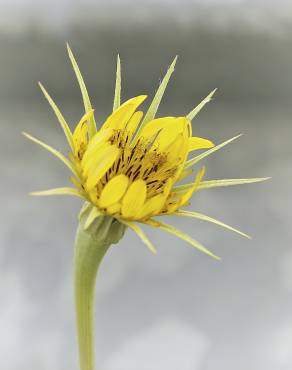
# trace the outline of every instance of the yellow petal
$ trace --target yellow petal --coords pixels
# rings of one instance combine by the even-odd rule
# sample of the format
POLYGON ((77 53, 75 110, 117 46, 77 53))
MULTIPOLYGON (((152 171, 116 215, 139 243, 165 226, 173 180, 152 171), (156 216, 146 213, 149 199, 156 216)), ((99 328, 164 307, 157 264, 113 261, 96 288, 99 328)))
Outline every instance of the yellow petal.
POLYGON ((135 112, 127 124, 126 129, 127 132, 130 137, 129 136, 130 141, 137 128, 143 116, 143 112, 142 111, 138 111, 136 112, 135 112))
POLYGON ((103 155, 99 158, 99 162, 94 166, 90 169, 86 183, 86 187, 88 191, 92 190, 93 188, 99 181, 113 164, 119 155, 120 154, 120 150, 114 146, 110 146, 104 150, 103 155))
POLYGON ((168 150, 170 144, 175 142, 184 130, 187 125, 187 120, 183 117, 177 117, 174 122, 161 130, 158 135, 155 141, 155 142, 158 146, 160 151, 169 151, 169 148, 168 150))
POLYGON ((178 178, 183 170, 184 169, 183 164, 185 161, 187 157, 188 151, 188 140, 183 133, 182 133, 177 136, 177 137, 173 143, 168 146, 168 147, 164 149, 167 154, 167 158, 169 162, 173 164, 173 166, 179 166, 176 174, 176 178, 178 178))
POLYGON ((105 122, 102 127, 102 130, 109 128, 115 129, 116 130, 120 129, 124 129, 129 120, 134 113, 135 111, 138 107, 147 97, 146 95, 142 95, 131 99, 122 104, 122 105, 109 116, 105 122))
POLYGON ((87 160, 83 162, 82 163, 82 173, 84 177, 88 176, 89 172, 92 172, 98 165, 101 160, 104 156, 104 151, 113 146, 108 143, 103 143, 91 154, 93 155, 88 156, 87 160))
POLYGON ((90 110, 83 115, 78 124, 79 125, 83 125, 81 124, 87 123, 94 114, 94 109, 92 109, 90 110))
POLYGON ((98 151, 103 144, 107 143, 108 140, 112 134, 112 131, 113 130, 110 129, 106 130, 98 131, 90 141, 89 143, 82 159, 82 165, 85 166, 87 161, 91 158, 89 157, 94 157, 96 152, 97 151, 98 151))
POLYGON ((188 142, 189 146, 188 151, 190 152, 195 150, 213 148, 214 146, 214 144, 209 140, 203 138, 197 137, 191 137, 188 142))
POLYGON ((107 207, 107 213, 112 214, 110 215, 114 215, 118 213, 119 213, 119 212, 121 208, 121 204, 120 203, 116 203, 114 204, 113 204, 107 207))
POLYGON ((69 179, 76 187, 77 189, 82 190, 82 187, 80 179, 74 178, 76 177, 71 176, 69 179))
POLYGON ((197 190, 200 185, 202 179, 205 173, 205 168, 203 167, 197 174, 195 181, 193 184, 193 186, 184 193, 181 197, 178 204, 179 206, 180 207, 186 204, 192 196, 195 191, 197 190))
POLYGON ((177 182, 181 181, 193 173, 193 170, 183 170, 177 180, 177 182))
MULTIPOLYGON (((143 136, 145 138, 150 138, 157 134, 160 131, 172 125, 175 127, 175 123, 177 122, 177 117, 161 117, 163 118, 159 118, 149 121, 143 128, 139 133, 139 137, 143 136)), ((181 130, 177 130, 178 132, 182 131, 182 128, 180 127, 181 130)))
POLYGON ((112 178, 105 186, 102 191, 99 201, 99 205, 101 208, 105 208, 115 203, 116 203, 122 198, 126 191, 128 186, 129 181, 128 177, 123 174, 121 174, 112 178))
POLYGON ((93 110, 92 110, 87 113, 85 113, 79 122, 76 126, 73 133, 74 151, 75 156, 81 159, 80 154, 82 154, 83 155, 85 150, 86 150, 89 138, 88 133, 89 135, 89 121, 94 112, 93 110))
POLYGON ((134 181, 129 187, 122 201, 122 216, 125 218, 133 218, 139 212, 145 201, 146 197, 147 187, 146 189, 146 184, 143 180, 139 179, 139 180, 134 181))
POLYGON ((142 207, 142 208, 137 214, 137 219, 143 219, 159 213, 163 207, 165 203, 165 198, 164 194, 159 194, 147 200, 142 207))
POLYGON ((140 219, 149 218, 150 216, 159 214, 165 205, 165 203, 171 190, 172 183, 172 179, 169 179, 167 183, 165 185, 163 191, 163 193, 156 195, 148 199, 144 204, 136 215, 137 219, 140 219))

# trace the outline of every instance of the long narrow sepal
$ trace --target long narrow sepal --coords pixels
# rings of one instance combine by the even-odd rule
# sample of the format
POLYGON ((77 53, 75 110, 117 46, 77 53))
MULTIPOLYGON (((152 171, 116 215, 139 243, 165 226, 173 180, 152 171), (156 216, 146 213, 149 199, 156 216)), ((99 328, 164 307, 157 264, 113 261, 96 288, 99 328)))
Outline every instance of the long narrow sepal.
MULTIPOLYGON (((240 185, 254 183, 265 181, 270 179, 270 177, 267 177, 263 178, 258 178, 236 179, 227 179, 213 180, 203 181, 198 185, 197 190, 200 190, 213 188, 231 186, 240 185)), ((188 183, 186 184, 180 185, 173 188, 172 191, 179 193, 184 192, 191 188, 193 185, 192 183, 188 183)))
POLYGON ((84 224, 84 230, 85 230, 89 229, 92 224, 93 224, 97 217, 101 216, 101 212, 95 207, 91 207, 91 209, 86 220, 84 224))
POLYGON ((172 215, 176 216, 185 217, 195 218, 200 220, 209 222, 217 225, 234 232, 249 239, 251 239, 252 238, 248 235, 237 229, 218 220, 204 214, 198 212, 182 210, 181 210, 174 212, 172 215))
POLYGON ((56 157, 65 164, 76 177, 80 177, 79 176, 75 168, 71 162, 61 153, 52 147, 36 138, 24 132, 23 131, 23 135, 30 140, 39 145, 48 151, 56 157))
POLYGON ((147 236, 145 234, 141 228, 134 222, 127 221, 123 220, 121 222, 130 228, 139 236, 142 241, 154 255, 155 254, 158 252, 154 246, 147 236))
POLYGON ((190 167, 194 165, 203 159, 220 149, 242 136, 242 134, 240 134, 210 149, 191 159, 186 162, 184 166, 185 169, 190 167))
POLYGON ((172 74, 173 74, 177 60, 177 55, 168 69, 166 74, 161 83, 156 93, 148 110, 146 113, 144 118, 138 130, 137 135, 140 130, 141 130, 143 126, 153 119, 154 119, 167 86, 172 74))
POLYGON ((74 152, 74 145, 73 140, 72 133, 63 115, 58 107, 55 103, 42 84, 39 81, 39 85, 45 97, 49 103, 53 110, 61 126, 69 144, 73 152, 74 152))
POLYGON ((113 107, 113 111, 114 111, 119 108, 119 107, 121 103, 121 66, 120 57, 118 54, 117 59, 116 76, 115 91, 113 107))
POLYGON ((200 251, 206 254, 215 259, 220 260, 220 257, 219 257, 214 254, 200 243, 200 242, 192 238, 192 237, 180 230, 171 225, 155 220, 150 219, 150 220, 144 222, 147 224, 151 226, 156 227, 171 234, 172 234, 185 241, 200 251))
POLYGON ((231 186, 238 185, 254 183, 265 181, 270 179, 270 177, 265 177, 267 178, 258 178, 238 179, 226 179, 203 181, 199 184, 198 189, 198 190, 214 188, 219 187, 231 186))
POLYGON ((186 116, 191 122, 195 117, 203 108, 207 103, 211 101, 213 96, 215 93, 217 89, 215 89, 205 98, 186 116))
MULTIPOLYGON (((70 48, 69 44, 67 44, 67 48, 69 57, 71 62, 77 79, 79 84, 82 95, 85 111, 87 113, 93 110, 91 103, 87 89, 83 78, 78 65, 74 56, 70 48)), ((94 115, 92 115, 89 120, 89 134, 90 138, 93 137, 96 132, 96 124, 95 120, 94 115)))
POLYGON ((93 223, 89 229, 85 230, 84 225, 88 216, 89 209, 86 211, 83 210, 76 236, 74 263, 74 278, 76 317, 77 333, 79 350, 80 366, 80 370, 95 370, 95 342, 94 311, 96 275, 100 264, 104 256, 111 244, 116 243, 121 239, 125 230, 125 226, 108 216, 100 216, 95 223, 93 223))
POLYGON ((65 195, 76 196, 82 198, 83 198, 83 196, 78 189, 73 188, 69 187, 60 187, 62 188, 57 188, 40 191, 38 191, 30 192, 29 194, 33 196, 48 196, 65 195))

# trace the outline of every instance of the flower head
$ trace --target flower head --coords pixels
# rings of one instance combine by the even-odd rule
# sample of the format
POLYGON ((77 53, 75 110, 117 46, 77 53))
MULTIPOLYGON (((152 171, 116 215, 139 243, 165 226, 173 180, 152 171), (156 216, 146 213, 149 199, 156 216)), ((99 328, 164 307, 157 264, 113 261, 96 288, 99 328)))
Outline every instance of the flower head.
POLYGON ((240 135, 216 146, 208 139, 193 136, 191 121, 211 99, 215 91, 211 92, 201 103, 187 115, 182 117, 168 117, 154 118, 170 77, 174 70, 176 57, 168 70, 145 116, 139 108, 146 99, 147 95, 140 95, 120 104, 121 78, 120 60, 118 56, 116 85, 113 111, 97 130, 92 106, 80 70, 68 45, 69 55, 81 89, 85 110, 85 114, 72 132, 58 108, 42 85, 41 89, 55 112, 70 146, 70 153, 67 157, 46 144, 25 133, 25 135, 48 150, 62 161, 72 172, 71 182, 73 186, 32 193, 36 195, 51 195, 66 194, 79 196, 85 200, 88 213, 87 226, 100 215, 110 216, 134 230, 151 250, 156 250, 137 223, 142 223, 156 227, 176 235, 211 256, 216 257, 200 243, 181 231, 156 219, 155 216, 170 215, 192 217, 212 222, 246 236, 239 231, 221 222, 200 213, 181 209, 188 205, 193 194, 199 190, 213 187, 255 182, 265 180, 260 178, 250 179, 236 179, 204 181, 205 168, 193 168, 202 159, 236 139, 240 135), (192 176, 194 169, 196 174, 187 184, 179 185, 181 180, 192 176), (191 159, 192 152, 207 149, 191 159))

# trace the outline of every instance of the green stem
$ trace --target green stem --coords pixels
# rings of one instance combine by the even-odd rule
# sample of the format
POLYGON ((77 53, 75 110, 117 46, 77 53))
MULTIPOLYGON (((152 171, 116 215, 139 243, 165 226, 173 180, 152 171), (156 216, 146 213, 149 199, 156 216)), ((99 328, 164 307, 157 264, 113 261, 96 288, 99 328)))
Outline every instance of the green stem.
POLYGON ((95 370, 95 352, 94 329, 94 313, 95 291, 95 285, 97 272, 101 261, 111 244, 115 243, 121 238, 125 231, 125 227, 110 217, 106 216, 99 216, 94 223, 89 229, 84 229, 85 218, 81 217, 80 223, 76 234, 75 253, 74 263, 75 265, 75 298, 76 318, 80 363, 81 370, 95 370))

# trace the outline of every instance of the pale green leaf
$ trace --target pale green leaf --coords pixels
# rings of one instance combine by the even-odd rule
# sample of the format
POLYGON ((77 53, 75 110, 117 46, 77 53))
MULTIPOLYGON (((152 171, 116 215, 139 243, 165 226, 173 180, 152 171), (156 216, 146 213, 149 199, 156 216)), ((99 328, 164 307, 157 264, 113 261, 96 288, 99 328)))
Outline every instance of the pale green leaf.
POLYGON ((59 109, 42 84, 39 81, 39 85, 44 95, 48 101, 54 112, 63 130, 69 144, 73 152, 74 150, 74 145, 71 131, 64 117, 59 109))
POLYGON ((195 117, 203 108, 207 103, 211 101, 213 96, 215 93, 217 89, 214 89, 209 95, 190 112, 186 117, 191 121, 195 118, 195 117))
POLYGON ((153 254, 156 254, 157 252, 156 248, 154 246, 148 238, 143 231, 137 224, 138 223, 122 220, 118 220, 130 228, 139 236, 142 241, 149 249, 153 254))
POLYGON ((205 247, 198 241, 194 239, 187 234, 171 225, 166 224, 162 222, 155 220, 150 220, 153 222, 145 222, 145 223, 158 228, 169 233, 174 235, 183 240, 187 242, 200 251, 214 258, 215 259, 220 260, 220 257, 219 257, 215 255, 205 247))
POLYGON ((220 221, 208 216, 201 213, 190 211, 183 210, 179 210, 172 214, 172 215, 176 216, 185 217, 195 218, 201 220, 216 224, 217 225, 222 227, 239 234, 250 239, 250 238, 251 237, 237 229, 220 221))
POLYGON ((52 147, 48 145, 34 137, 24 132, 22 134, 30 140, 39 145, 48 151, 64 163, 76 177, 80 177, 79 176, 75 168, 71 162, 61 153, 52 147))
MULTIPOLYGON (((84 80, 81 74, 80 70, 73 54, 71 50, 69 45, 67 43, 67 48, 69 56, 71 62, 78 81, 82 95, 85 110, 86 114, 93 110, 87 90, 84 80)), ((89 134, 90 138, 93 137, 96 132, 96 125, 94 115, 92 115, 89 120, 89 134)))
POLYGON ((185 168, 189 168, 211 154, 222 148, 240 137, 243 134, 240 134, 236 136, 214 147, 210 149, 191 159, 186 162, 184 166, 185 168))
POLYGON ((120 107, 121 99, 121 64, 119 55, 118 54, 117 59, 116 76, 115 91, 113 107, 113 111, 114 111, 120 107))

